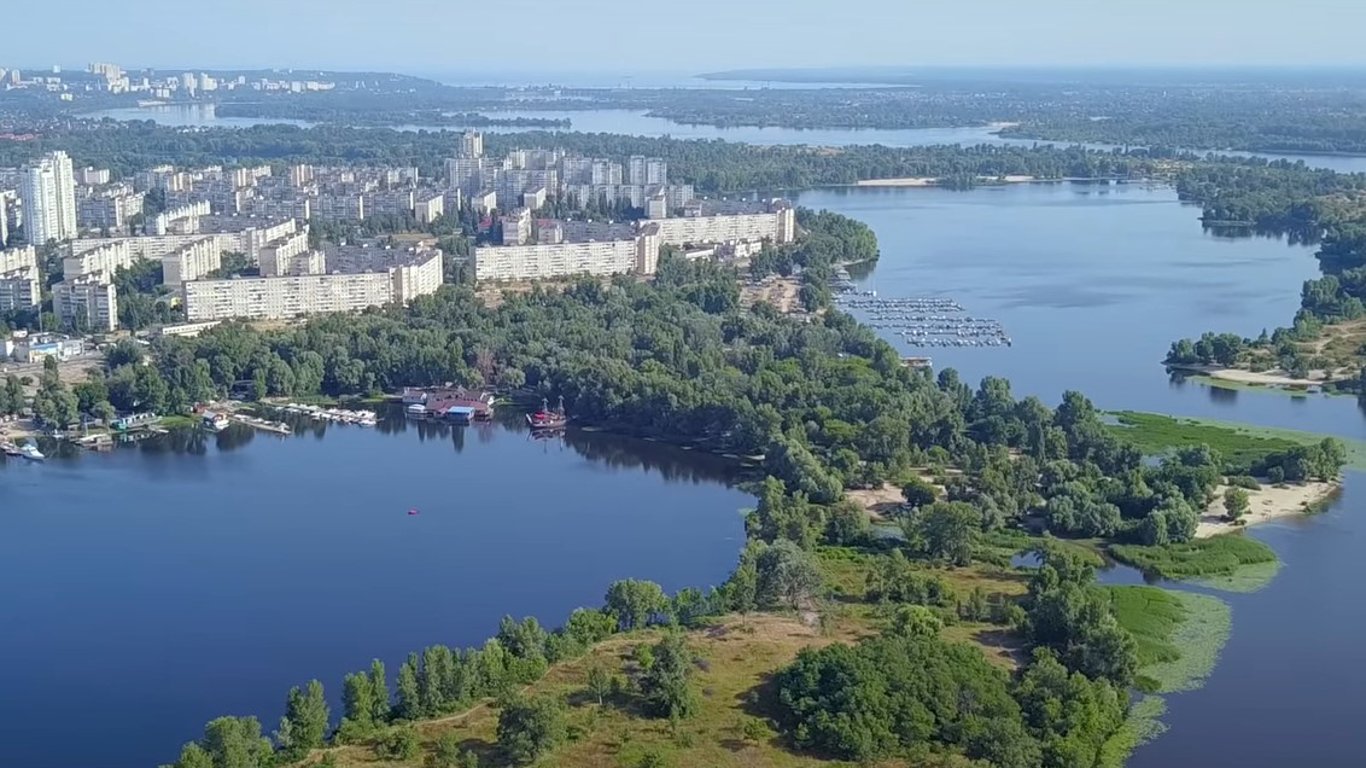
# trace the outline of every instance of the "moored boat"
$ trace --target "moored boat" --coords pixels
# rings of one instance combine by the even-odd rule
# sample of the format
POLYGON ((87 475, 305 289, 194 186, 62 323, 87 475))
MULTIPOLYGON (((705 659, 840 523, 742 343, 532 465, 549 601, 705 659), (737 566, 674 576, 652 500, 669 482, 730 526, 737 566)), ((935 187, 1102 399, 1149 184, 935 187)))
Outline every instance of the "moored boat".
POLYGON ((46 457, 33 443, 27 443, 20 447, 20 454, 26 459, 30 461, 43 461, 46 457))
POLYGON ((541 409, 526 416, 527 423, 533 431, 543 431, 563 429, 569 421, 564 409, 563 398, 561 396, 557 409, 553 410, 549 409, 547 401, 543 400, 541 409))
POLYGON ((202 422, 203 426, 215 432, 220 432, 226 429, 230 425, 231 421, 229 417, 225 414, 219 413, 205 413, 202 418, 202 422))

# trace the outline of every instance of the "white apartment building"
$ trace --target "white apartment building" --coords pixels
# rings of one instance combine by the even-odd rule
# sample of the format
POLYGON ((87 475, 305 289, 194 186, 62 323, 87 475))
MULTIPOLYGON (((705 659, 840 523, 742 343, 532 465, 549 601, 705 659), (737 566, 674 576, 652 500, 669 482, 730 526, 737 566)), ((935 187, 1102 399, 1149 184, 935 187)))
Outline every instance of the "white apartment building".
POLYGON ((420 223, 429 224, 444 215, 445 208, 444 204, 445 196, 438 193, 420 193, 415 195, 413 209, 416 220, 420 223))
POLYGON ((7 197, 4 192, 0 192, 0 250, 5 247, 9 239, 9 228, 8 224, 9 216, 8 210, 7 197))
POLYGON ((163 271, 163 284, 175 288, 185 282, 199 279, 211 272, 220 268, 222 252, 218 244, 218 238, 211 236, 204 236, 160 258, 163 271))
POLYGON ((522 206, 531 210, 536 210, 544 206, 547 200, 548 195, 546 187, 541 186, 522 194, 522 206))
POLYGON ((480 213, 488 213, 496 209, 498 204, 498 198, 496 192, 492 191, 485 191, 471 195, 469 199, 469 203, 473 211, 480 213))
POLYGON ((107 169, 98 169, 91 167, 87 167, 80 169, 77 173, 77 180, 80 184, 88 186, 101 186, 109 183, 111 179, 111 172, 107 169))
POLYGON ((405 303, 419 296, 433 293, 440 287, 443 277, 442 257, 440 251, 425 251, 408 264, 375 271, 346 274, 324 274, 194 281, 184 284, 186 314, 189 321, 199 322, 237 317, 260 319, 278 319, 318 313, 355 311, 397 302, 405 303))
POLYGON ((705 243, 771 239, 774 243, 789 243, 795 239, 795 214, 791 207, 780 207, 771 213, 701 216, 659 219, 651 222, 658 225, 662 242, 666 244, 705 243))
POLYGON ((531 221, 530 210, 526 208, 518 208, 505 216, 501 217, 502 237, 502 244, 506 246, 526 244, 531 236, 531 221))
POLYGON ((209 215, 212 210, 209 201, 198 201, 158 214, 149 224, 148 229, 156 235, 165 235, 172 232, 183 234, 194 233, 198 231, 198 218, 209 215))
POLYGON ((39 306, 41 302, 41 288, 37 263, 36 249, 31 246, 0 251, 0 311, 24 310, 39 306))
POLYGON ((127 229, 130 218, 143 212, 145 193, 131 191, 127 186, 120 189, 104 190, 78 200, 77 205, 78 226, 83 229, 107 230, 111 232, 121 232, 127 229))
POLYGON ((461 134, 458 152, 459 156, 469 158, 479 158, 483 156, 484 150, 484 146, 483 137, 481 133, 474 131, 467 131, 461 134))
POLYGON ((135 255, 130 245, 131 237, 106 240, 95 240, 96 246, 85 250, 80 250, 73 244, 72 255, 63 259, 62 264, 63 278, 68 281, 87 276, 106 282, 110 281, 118 269, 131 267, 139 257, 135 255))
POLYGON ((653 242, 657 260, 658 238, 636 238, 605 241, 569 242, 555 244, 479 247, 474 250, 474 269, 476 281, 506 281, 548 279, 580 275, 606 275, 630 273, 652 265, 647 253, 642 253, 653 242))
POLYGON ((26 169, 20 191, 24 213, 25 229, 29 244, 41 245, 53 240, 62 241, 77 237, 77 215, 74 174, 71 161, 64 151, 51 152, 34 165, 26 169))
POLYGON ((116 329, 118 321, 118 311, 116 289, 112 284, 100 281, 93 276, 85 276, 57 283, 52 287, 54 312, 64 326, 78 330, 111 331, 116 329))
POLYGON ((279 277, 295 273, 293 271, 295 259, 309 251, 309 239, 307 231, 302 231, 282 238, 260 248, 258 259, 259 272, 262 277, 279 277))

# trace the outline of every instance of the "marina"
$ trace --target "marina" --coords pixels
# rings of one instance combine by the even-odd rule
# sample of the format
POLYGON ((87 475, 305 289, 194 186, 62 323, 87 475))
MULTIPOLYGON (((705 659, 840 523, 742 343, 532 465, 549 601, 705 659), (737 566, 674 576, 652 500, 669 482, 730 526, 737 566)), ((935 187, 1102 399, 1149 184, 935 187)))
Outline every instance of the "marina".
POLYGON ((966 314, 966 310, 956 300, 940 297, 879 298, 874 290, 859 291, 847 290, 836 297, 841 308, 856 314, 869 327, 897 336, 906 345, 913 348, 938 347, 1009 347, 1013 341, 999 321, 966 314))
POLYGON ((278 410, 288 413, 305 416, 319 421, 368 427, 373 427, 377 424, 378 416, 374 411, 366 410, 355 410, 339 408, 327 408, 320 406, 290 402, 280 406, 275 406, 278 410))

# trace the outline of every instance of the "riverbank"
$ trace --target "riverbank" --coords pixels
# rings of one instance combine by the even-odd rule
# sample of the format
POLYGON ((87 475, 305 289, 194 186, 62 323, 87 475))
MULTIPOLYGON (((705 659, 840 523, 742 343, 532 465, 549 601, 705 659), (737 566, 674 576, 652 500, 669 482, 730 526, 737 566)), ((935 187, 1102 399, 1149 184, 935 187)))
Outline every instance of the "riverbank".
POLYGON ((1287 387, 1305 390, 1315 389, 1351 378, 1343 372, 1322 370, 1310 371, 1308 376, 1297 377, 1286 371, 1275 369, 1264 371, 1254 371, 1244 368, 1209 365, 1187 364, 1175 365, 1167 364, 1170 369, 1177 371, 1198 374, 1216 382, 1226 382, 1267 387, 1287 387))
POLYGON ((1264 485, 1258 490, 1248 490, 1249 511, 1236 522, 1227 519, 1223 503, 1223 496, 1226 486, 1216 488, 1215 497, 1202 515, 1195 534, 1196 538, 1206 538, 1277 520, 1312 514, 1341 491, 1341 484, 1335 481, 1271 485, 1264 485))
MULTIPOLYGON (((941 183, 938 177, 901 177, 899 178, 869 179, 856 181, 852 186, 859 187, 924 187, 937 186, 941 183)), ((989 176, 981 176, 977 177, 979 184, 1006 184, 1029 183, 1044 181, 1065 181, 1065 179, 1042 179, 1036 176, 1028 175, 1008 175, 999 177, 989 176)))

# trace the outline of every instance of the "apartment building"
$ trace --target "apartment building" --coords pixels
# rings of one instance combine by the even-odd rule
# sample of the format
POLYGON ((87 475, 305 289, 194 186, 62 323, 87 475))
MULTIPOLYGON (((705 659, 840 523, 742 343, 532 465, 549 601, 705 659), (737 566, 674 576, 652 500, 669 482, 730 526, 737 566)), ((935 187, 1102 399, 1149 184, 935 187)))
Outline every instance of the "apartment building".
POLYGON ((131 247, 131 241, 138 238, 119 238, 110 240, 76 241, 72 246, 71 255, 63 259, 62 266, 63 278, 69 281, 88 276, 97 281, 110 282, 118 269, 131 267, 140 258, 131 247), (77 245, 86 242, 94 242, 93 247, 83 248, 77 245))
POLYGON ((428 224, 440 218, 445 213, 444 194, 428 192, 420 192, 415 195, 413 208, 414 216, 419 223, 428 224))
POLYGON ((30 244, 41 245, 51 241, 63 241, 76 237, 78 233, 74 174, 71 161, 65 152, 57 151, 48 154, 24 171, 20 194, 22 200, 26 234, 30 244))
POLYGON ((222 252, 218 238, 214 236, 204 236, 161 257, 160 261, 163 269, 163 281, 165 285, 174 288, 185 282, 199 279, 220 268, 222 252))
POLYGON ((80 229, 106 230, 112 232, 122 232, 126 230, 131 218, 143 212, 145 193, 135 192, 131 188, 122 184, 110 189, 94 190, 88 195, 77 200, 77 222, 80 229))
POLYGON ((405 303, 419 296, 433 293, 440 287, 443 277, 442 253, 434 250, 391 251, 373 249, 373 258, 366 260, 351 254, 338 262, 345 265, 366 264, 368 271, 360 272, 194 281, 184 284, 186 314, 189 321, 199 322, 237 317, 259 319, 278 319, 318 313, 355 311, 392 303, 405 303))
POLYGON ((30 309, 41 305, 41 287, 37 265, 37 255, 35 247, 28 246, 0 251, 0 312, 30 309))
POLYGON ((301 266, 307 268, 310 262, 306 260, 297 264, 295 260, 309 252, 309 239, 307 231, 292 234, 274 241, 259 249, 257 261, 260 275, 264 277, 278 277, 293 274, 298 274, 297 269, 301 266))
POLYGON ((118 321, 118 307, 115 286, 92 275, 87 275, 57 282, 52 288, 54 312, 64 326, 72 329, 104 332, 116 330, 118 321))
MULTIPOLYGON (((637 271, 639 266, 649 266, 648 256, 640 251, 650 246, 641 236, 628 239, 549 244, 479 247, 474 250, 474 272, 476 281, 505 281, 545 279, 581 275, 602 275, 623 274, 637 271)), ((657 253, 658 243, 655 237, 654 247, 657 253)))

